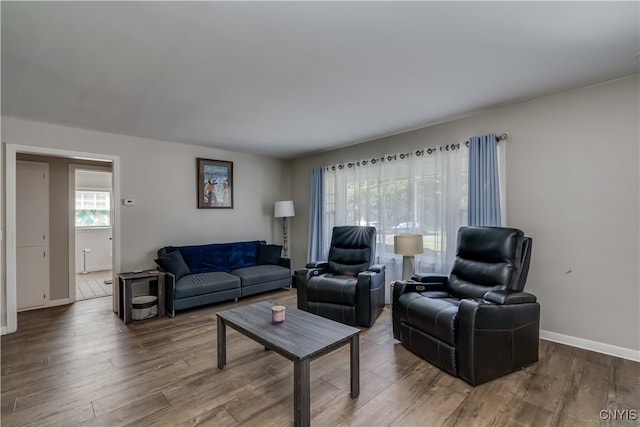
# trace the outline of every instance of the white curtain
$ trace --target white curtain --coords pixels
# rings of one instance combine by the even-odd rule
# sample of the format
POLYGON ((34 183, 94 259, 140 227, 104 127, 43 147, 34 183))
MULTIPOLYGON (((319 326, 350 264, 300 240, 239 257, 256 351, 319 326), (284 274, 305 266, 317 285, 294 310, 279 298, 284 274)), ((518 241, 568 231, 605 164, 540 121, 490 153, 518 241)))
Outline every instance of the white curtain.
MULTIPOLYGON (((402 277, 402 257, 394 253, 393 236, 397 234, 422 234, 424 239, 424 253, 415 256, 415 271, 419 273, 432 273, 449 274, 455 255, 457 232, 459 227, 467 224, 468 172, 468 149, 464 143, 425 149, 410 153, 402 153, 328 166, 325 172, 325 201, 326 217, 324 235, 325 260, 327 256, 332 227, 336 225, 371 225, 377 228, 376 263, 385 264, 387 284, 402 277)), ((390 293, 387 289, 387 300, 390 293)))

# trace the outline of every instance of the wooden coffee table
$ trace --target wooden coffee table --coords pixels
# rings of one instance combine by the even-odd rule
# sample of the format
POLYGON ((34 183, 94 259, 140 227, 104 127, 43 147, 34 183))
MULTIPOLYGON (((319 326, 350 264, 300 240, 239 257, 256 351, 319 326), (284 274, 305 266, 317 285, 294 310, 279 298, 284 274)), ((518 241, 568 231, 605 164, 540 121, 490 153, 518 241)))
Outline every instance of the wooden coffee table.
POLYGON ((359 329, 336 322, 292 307, 286 307, 286 318, 284 322, 275 324, 271 322, 271 307, 279 304, 275 302, 265 301, 224 311, 217 313, 217 348, 218 368, 222 370, 226 362, 226 325, 294 362, 294 426, 310 426, 310 361, 349 343, 350 349, 351 398, 356 398, 359 394, 359 329))

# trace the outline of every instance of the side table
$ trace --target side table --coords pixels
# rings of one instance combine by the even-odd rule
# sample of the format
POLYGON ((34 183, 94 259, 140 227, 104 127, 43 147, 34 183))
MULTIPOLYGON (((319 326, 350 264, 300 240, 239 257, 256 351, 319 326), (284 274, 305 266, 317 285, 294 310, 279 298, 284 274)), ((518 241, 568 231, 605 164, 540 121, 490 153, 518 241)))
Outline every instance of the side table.
POLYGON ((158 317, 163 317, 165 314, 165 273, 160 271, 156 273, 150 273, 150 271, 144 271, 140 272, 118 273, 119 296, 118 307, 118 315, 123 321, 125 325, 131 323, 132 319, 132 287, 134 283, 141 282, 149 282, 150 291, 152 287, 156 288, 158 317))

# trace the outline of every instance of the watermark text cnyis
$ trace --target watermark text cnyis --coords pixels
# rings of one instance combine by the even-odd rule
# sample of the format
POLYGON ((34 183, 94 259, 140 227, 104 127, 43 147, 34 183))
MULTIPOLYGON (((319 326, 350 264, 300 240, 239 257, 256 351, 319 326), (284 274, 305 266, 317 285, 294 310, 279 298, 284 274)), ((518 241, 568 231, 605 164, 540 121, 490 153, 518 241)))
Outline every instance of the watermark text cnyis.
POLYGON ((624 420, 629 421, 634 421, 639 419, 638 410, 634 409, 604 409, 599 411, 599 416, 601 420, 613 420, 620 421, 624 420))

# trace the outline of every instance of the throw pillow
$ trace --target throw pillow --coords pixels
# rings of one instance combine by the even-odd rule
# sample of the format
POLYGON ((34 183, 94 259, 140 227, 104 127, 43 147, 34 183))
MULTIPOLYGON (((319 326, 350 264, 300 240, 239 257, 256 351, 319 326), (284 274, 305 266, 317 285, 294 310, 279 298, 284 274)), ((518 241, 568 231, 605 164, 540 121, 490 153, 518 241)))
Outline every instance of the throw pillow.
POLYGON ((273 264, 278 264, 281 257, 282 246, 278 245, 261 245, 258 244, 256 261, 258 265, 273 264))
POLYGON ((189 268, 178 250, 174 250, 176 251, 169 252, 165 255, 154 260, 158 266, 159 266, 164 270, 174 274, 177 280, 186 275, 191 273, 189 268))

